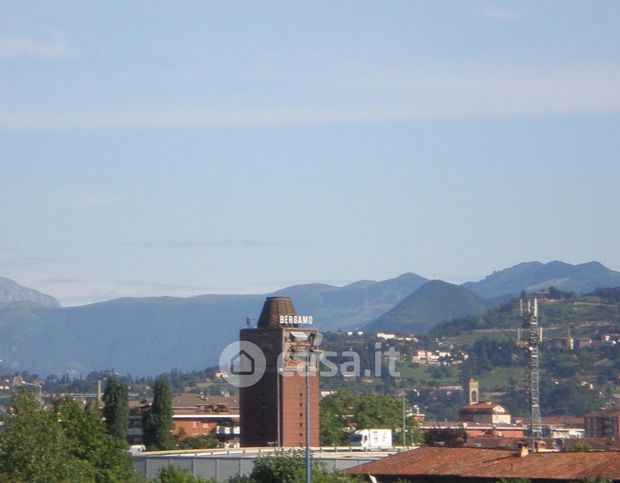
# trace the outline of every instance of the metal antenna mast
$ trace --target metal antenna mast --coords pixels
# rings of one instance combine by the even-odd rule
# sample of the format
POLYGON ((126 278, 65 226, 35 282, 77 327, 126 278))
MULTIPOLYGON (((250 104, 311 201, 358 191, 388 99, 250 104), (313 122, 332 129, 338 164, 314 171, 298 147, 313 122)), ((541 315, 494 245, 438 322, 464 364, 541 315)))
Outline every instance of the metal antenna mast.
POLYGON ((542 332, 538 323, 538 309, 537 298, 532 300, 528 299, 524 311, 523 300, 520 305, 524 323, 524 328, 529 329, 529 337, 527 343, 527 347, 529 355, 529 368, 530 382, 529 386, 530 406, 530 434, 531 446, 534 447, 534 441, 542 437, 542 429, 540 412, 539 371, 539 347, 542 337, 542 332))

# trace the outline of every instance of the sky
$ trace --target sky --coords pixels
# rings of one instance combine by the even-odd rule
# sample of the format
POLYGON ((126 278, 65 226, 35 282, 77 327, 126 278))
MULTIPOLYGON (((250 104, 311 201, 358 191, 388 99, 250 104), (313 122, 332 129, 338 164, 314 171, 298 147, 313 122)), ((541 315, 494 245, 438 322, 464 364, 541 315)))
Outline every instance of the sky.
POLYGON ((408 272, 459 283, 526 261, 599 262, 620 271, 620 188, 620 2, 614 1, 289 1, 107 1, 103 2, 2 0, 0 10, 0 275, 57 297, 65 305, 78 305, 125 296, 189 296, 207 293, 263 293, 294 284, 319 282, 342 285, 362 279, 383 280, 408 272))

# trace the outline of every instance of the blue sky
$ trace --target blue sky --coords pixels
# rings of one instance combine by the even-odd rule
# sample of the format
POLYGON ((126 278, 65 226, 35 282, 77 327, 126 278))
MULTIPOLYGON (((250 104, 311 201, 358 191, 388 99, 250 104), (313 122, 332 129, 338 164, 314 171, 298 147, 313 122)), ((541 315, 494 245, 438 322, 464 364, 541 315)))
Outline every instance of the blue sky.
POLYGON ((124 296, 262 293, 295 283, 320 282, 343 284, 360 279, 386 279, 408 271, 456 282, 479 279, 490 272, 524 261, 559 259, 573 263, 595 260, 619 270, 620 198, 620 3, 573 1, 539 2, 424 1, 140 2, 1 2, 0 12, 0 274, 55 296, 68 306, 124 296))

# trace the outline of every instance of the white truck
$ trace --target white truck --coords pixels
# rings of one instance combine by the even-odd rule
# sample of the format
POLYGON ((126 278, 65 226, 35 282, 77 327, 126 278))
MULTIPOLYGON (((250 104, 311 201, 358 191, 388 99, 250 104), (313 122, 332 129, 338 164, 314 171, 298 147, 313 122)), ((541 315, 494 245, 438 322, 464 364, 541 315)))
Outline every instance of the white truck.
POLYGON ((351 436, 351 448, 360 448, 365 451, 369 450, 392 447, 392 429, 363 429, 361 430, 356 430, 351 436))

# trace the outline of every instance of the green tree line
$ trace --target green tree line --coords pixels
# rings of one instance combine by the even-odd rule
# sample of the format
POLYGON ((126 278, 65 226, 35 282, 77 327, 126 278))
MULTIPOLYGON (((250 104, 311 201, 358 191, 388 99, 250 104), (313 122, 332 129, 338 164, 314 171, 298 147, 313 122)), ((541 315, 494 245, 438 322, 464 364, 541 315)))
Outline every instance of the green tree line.
POLYGON ((4 420, 4 426, 0 436, 0 481, 16 483, 71 482, 129 482, 135 478, 130 458, 126 450, 126 442, 108 433, 97 407, 90 405, 84 407, 68 397, 58 400, 50 408, 45 408, 30 391, 22 390, 15 395, 9 407, 9 414, 4 420))
MULTIPOLYGON (((346 389, 342 389, 322 399, 320 403, 320 444, 325 446, 336 445, 349 445, 351 430, 368 429, 394 429, 394 444, 402 444, 403 401, 388 394, 381 394, 372 392, 356 394, 346 389)), ((422 440, 422 436, 417 426, 410 418, 406 418, 405 427, 409 443, 419 444, 422 440)))

